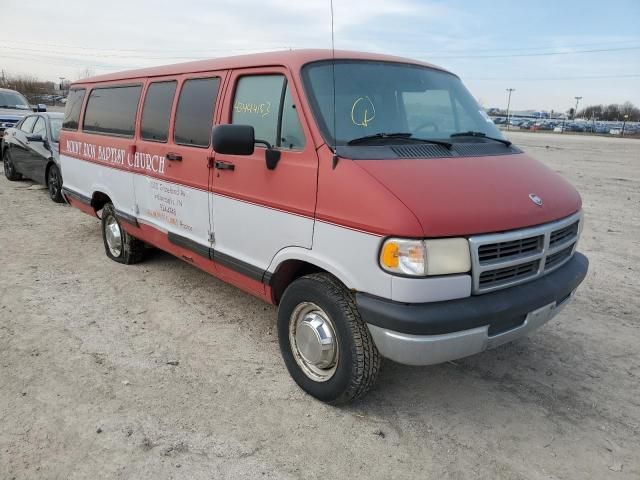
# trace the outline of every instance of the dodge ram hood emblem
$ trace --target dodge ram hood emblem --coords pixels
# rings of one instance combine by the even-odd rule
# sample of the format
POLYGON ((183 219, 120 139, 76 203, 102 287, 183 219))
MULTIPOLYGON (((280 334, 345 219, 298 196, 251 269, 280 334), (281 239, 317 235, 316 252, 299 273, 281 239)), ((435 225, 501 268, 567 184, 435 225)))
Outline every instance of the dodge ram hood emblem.
POLYGON ((532 202, 539 206, 542 206, 543 202, 541 198, 537 195, 533 193, 529 194, 529 197, 532 202))

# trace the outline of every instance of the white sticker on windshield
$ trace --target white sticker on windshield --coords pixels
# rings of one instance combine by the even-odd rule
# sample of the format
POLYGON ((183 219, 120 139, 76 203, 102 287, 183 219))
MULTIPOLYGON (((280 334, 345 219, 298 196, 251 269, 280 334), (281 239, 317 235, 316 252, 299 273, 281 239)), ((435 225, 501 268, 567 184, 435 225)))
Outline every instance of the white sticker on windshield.
POLYGON ((493 121, 489 116, 484 110, 480 109, 479 112, 481 115, 485 120, 485 121, 489 123, 493 123, 493 121))

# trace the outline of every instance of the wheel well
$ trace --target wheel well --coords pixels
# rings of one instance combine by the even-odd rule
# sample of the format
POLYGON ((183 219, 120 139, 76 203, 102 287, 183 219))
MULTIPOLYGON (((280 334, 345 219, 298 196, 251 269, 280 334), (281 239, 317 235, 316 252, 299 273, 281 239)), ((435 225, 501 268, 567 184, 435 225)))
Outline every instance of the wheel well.
POLYGON ((103 209, 103 208, 107 203, 111 203, 111 199, 107 195, 103 193, 98 191, 99 192, 94 192, 91 201, 91 206, 95 209, 96 213, 103 209))
POLYGON ((326 272, 326 270, 307 262, 299 260, 287 260, 280 264, 271 278, 270 284, 272 288, 272 296, 275 304, 278 304, 285 290, 292 282, 301 277, 309 274, 321 272, 326 272))

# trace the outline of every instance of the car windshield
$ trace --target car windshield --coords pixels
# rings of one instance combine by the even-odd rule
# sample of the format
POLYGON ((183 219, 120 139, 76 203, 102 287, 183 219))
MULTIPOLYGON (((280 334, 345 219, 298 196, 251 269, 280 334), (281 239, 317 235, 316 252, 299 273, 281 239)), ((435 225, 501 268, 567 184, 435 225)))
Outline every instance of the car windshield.
POLYGON ((50 119, 51 131, 52 137, 54 142, 59 142, 59 139, 60 131, 62 127, 62 118, 52 118, 50 119))
POLYGON ((16 92, 8 91, 0 91, 0 108, 11 108, 25 110, 29 110, 29 104, 25 97, 16 92))
POLYGON ((438 140, 453 142, 486 142, 483 137, 504 138, 493 122, 455 75, 435 69, 417 65, 375 61, 337 60, 309 64, 302 70, 305 87, 317 121, 327 142, 332 145, 365 144, 406 142, 403 138, 438 140), (474 132, 472 136, 456 135, 462 132, 474 132), (362 142, 357 140, 368 136, 375 136, 362 142), (335 100, 333 94, 335 84, 335 100))

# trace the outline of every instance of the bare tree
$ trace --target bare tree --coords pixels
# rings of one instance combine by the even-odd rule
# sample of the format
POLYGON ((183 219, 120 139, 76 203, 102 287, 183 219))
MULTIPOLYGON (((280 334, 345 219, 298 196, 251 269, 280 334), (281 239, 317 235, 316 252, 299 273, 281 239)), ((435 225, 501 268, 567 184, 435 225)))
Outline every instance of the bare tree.
POLYGON ((48 97, 52 96, 55 92, 55 84, 52 82, 42 81, 35 76, 27 75, 21 75, 17 76, 5 75, 3 83, 5 87, 19 92, 26 96, 31 103, 44 103, 48 97))
POLYGON ((628 115, 627 120, 632 121, 640 121, 640 108, 637 107, 632 103, 628 101, 621 104, 597 105, 588 106, 582 109, 578 116, 585 118, 594 118, 598 120, 613 121, 624 119, 624 115, 628 115))
POLYGON ((95 71, 90 67, 85 67, 84 69, 80 71, 77 75, 76 80, 82 80, 90 77, 95 76, 95 71))

